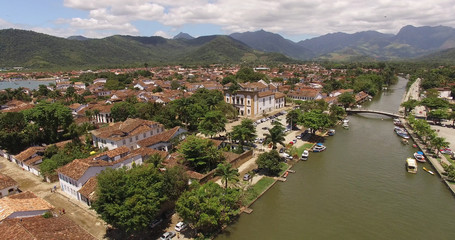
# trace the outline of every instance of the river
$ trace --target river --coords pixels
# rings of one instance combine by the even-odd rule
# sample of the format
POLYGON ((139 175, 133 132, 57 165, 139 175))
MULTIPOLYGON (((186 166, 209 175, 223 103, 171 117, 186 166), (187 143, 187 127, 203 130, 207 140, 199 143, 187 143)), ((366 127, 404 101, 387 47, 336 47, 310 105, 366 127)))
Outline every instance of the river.
MULTIPOLYGON (((393 131, 393 124, 390 118, 369 114, 349 116, 351 129, 336 128, 336 135, 328 138, 325 143, 327 150, 321 153, 311 153, 308 161, 297 163, 293 168, 297 173, 290 174, 286 182, 279 182, 250 207, 254 210, 252 214, 242 214, 237 222, 228 227, 225 232, 217 237, 218 240, 229 239, 383 239, 455 239, 455 199, 439 177, 431 175, 422 170, 423 165, 431 169, 430 164, 419 164, 418 174, 407 173, 405 169, 405 159, 412 156, 415 149, 410 145, 403 145, 393 131)), ((400 78, 399 82, 391 88, 364 105, 364 108, 396 112, 405 91, 406 79, 400 78)))
POLYGON ((21 87, 27 88, 30 89, 38 89, 39 85, 44 85, 48 86, 50 82, 55 84, 55 81, 52 80, 50 81, 26 80, 21 80, 19 81, 10 81, 12 82, 6 81, 0 81, 0 90, 10 88, 15 89, 21 87))

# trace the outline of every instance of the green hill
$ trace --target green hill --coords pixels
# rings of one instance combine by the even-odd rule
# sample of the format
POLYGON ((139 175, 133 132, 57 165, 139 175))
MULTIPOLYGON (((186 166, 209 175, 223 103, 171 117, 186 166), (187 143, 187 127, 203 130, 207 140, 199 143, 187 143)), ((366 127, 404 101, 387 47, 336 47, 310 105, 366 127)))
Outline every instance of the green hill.
POLYGON ((0 30, 0 67, 22 66, 32 68, 86 67, 102 67, 128 65, 142 65, 146 62, 150 64, 167 64, 176 63, 187 64, 236 63, 247 60, 252 61, 276 61, 289 62, 292 61, 283 55, 271 53, 266 53, 255 51, 246 45, 227 36, 208 36, 192 39, 167 39, 160 37, 138 37, 117 35, 101 39, 87 39, 83 41, 76 39, 66 39, 29 31, 10 29, 0 30))

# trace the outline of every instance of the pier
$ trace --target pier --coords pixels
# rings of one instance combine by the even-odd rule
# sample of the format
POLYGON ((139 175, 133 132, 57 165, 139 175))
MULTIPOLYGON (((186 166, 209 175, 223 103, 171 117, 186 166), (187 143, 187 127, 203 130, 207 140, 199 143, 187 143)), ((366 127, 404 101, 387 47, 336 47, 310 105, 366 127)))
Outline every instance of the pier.
POLYGON ((361 109, 355 109, 353 110, 346 110, 346 113, 350 114, 365 113, 369 113, 383 115, 390 117, 396 118, 400 118, 404 116, 398 114, 386 112, 384 111, 373 110, 361 109))

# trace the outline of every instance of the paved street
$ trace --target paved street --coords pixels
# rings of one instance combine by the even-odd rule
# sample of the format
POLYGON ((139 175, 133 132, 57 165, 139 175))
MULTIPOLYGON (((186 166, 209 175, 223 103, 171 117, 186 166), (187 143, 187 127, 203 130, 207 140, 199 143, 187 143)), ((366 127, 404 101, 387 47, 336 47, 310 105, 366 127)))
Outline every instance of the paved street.
POLYGON ((0 156, 0 171, 5 174, 13 178, 19 184, 19 188, 23 191, 30 191, 52 204, 55 207, 56 213, 63 209, 65 210, 65 214, 72 220, 91 234, 98 239, 103 239, 106 232, 106 225, 103 221, 96 217, 95 211, 89 209, 88 207, 71 200, 59 190, 58 182, 54 183, 48 183, 43 181, 41 177, 37 177, 31 173, 24 170, 15 164, 0 156), (50 190, 55 186, 57 186, 57 192, 52 194, 50 190))

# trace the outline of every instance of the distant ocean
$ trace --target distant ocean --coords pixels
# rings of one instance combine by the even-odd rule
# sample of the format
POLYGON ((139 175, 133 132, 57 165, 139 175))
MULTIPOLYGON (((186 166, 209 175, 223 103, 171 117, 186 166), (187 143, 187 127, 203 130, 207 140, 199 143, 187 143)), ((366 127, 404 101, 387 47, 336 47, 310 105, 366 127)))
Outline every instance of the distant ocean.
POLYGON ((30 89, 38 89, 39 85, 44 85, 48 86, 50 82, 55 84, 55 81, 52 80, 48 81, 27 80, 21 80, 19 81, 10 81, 12 82, 6 81, 0 81, 0 90, 10 88, 15 89, 21 87, 27 88, 30 89))

